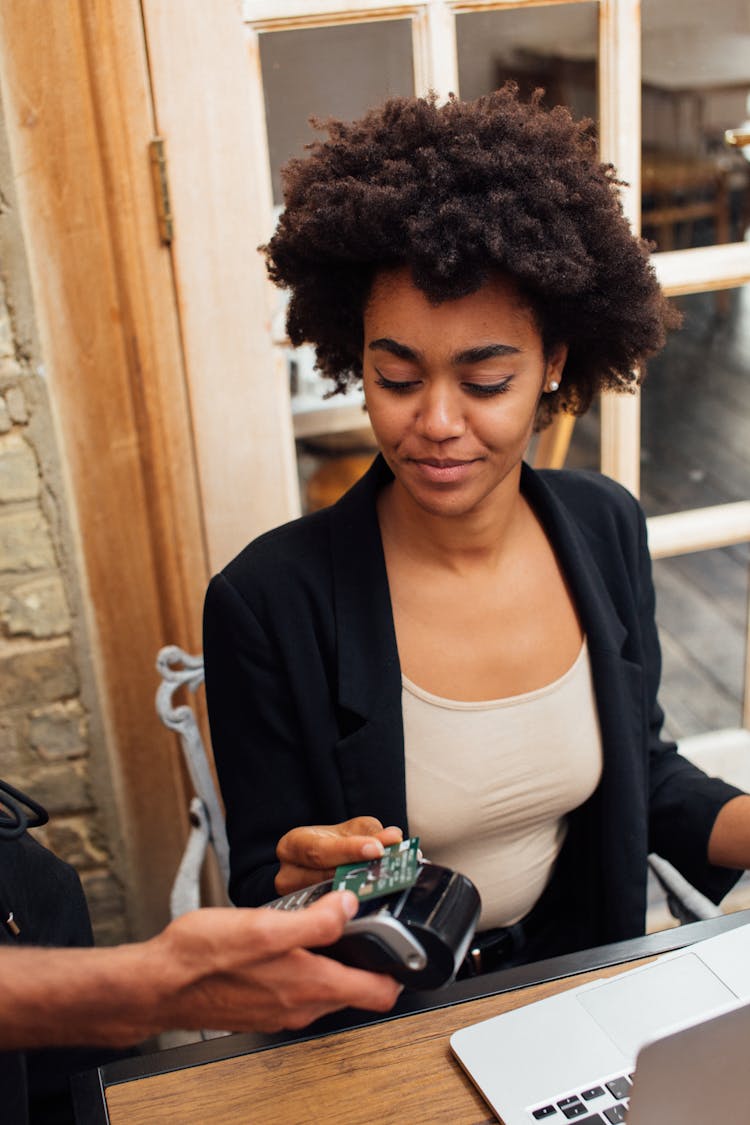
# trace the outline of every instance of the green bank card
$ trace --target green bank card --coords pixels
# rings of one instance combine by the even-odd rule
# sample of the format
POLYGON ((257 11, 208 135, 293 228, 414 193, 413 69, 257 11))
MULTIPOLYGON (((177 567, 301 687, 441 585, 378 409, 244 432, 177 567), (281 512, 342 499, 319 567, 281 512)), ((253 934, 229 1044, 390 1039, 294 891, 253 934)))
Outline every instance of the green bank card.
POLYGON ((411 887, 416 880, 419 867, 419 837, 413 837, 386 847, 383 857, 370 861, 364 861, 339 866, 334 873, 333 889, 353 891, 361 901, 367 901, 391 894, 411 887))

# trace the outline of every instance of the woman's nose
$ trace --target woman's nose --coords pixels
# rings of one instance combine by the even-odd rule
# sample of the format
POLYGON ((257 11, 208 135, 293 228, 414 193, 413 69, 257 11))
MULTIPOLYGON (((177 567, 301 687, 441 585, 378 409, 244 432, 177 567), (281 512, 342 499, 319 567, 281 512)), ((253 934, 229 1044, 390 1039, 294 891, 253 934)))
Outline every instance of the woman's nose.
POLYGON ((442 441, 460 436, 464 433, 465 423, 463 404, 456 388, 428 386, 421 397, 416 421, 420 434, 432 441, 442 441))

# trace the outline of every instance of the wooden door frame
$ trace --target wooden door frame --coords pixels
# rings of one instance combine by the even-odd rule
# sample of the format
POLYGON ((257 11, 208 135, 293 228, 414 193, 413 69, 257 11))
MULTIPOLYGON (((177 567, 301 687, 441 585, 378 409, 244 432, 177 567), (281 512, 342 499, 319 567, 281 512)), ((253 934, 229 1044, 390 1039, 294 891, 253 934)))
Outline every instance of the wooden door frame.
POLYGON ((155 653, 167 641, 199 649, 201 602, 209 567, 171 260, 158 235, 146 147, 155 129, 140 7, 136 0, 66 0, 51 5, 44 0, 0 0, 0 67, 4 107, 39 334, 79 552, 91 650, 79 658, 93 664, 105 720, 109 772, 115 793, 125 854, 118 857, 135 937, 151 933, 167 919, 169 890, 186 834, 186 800, 175 742, 154 715, 155 653))

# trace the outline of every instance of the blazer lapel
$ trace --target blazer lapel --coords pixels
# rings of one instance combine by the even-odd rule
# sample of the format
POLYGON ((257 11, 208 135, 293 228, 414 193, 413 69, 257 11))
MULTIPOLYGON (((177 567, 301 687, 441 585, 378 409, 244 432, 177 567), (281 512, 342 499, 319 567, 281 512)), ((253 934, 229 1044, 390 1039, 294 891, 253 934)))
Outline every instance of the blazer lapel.
MULTIPOLYGON (((585 535, 578 522, 552 490, 541 475, 524 464, 522 468, 521 487, 542 523, 571 590, 587 639, 589 651, 602 651, 619 654, 627 634, 627 629, 620 616, 602 576, 602 571, 595 556, 592 540, 585 535)), ((607 545, 602 543, 602 548, 606 551, 607 545)))
POLYGON ((578 825, 592 844, 588 873, 579 871, 579 878, 595 891, 605 928, 600 940, 612 940, 610 933, 624 934, 645 908, 646 880, 646 842, 642 837, 642 826, 647 823, 646 796, 646 750, 643 731, 643 669, 621 654, 631 630, 638 627, 619 609, 603 575, 616 572, 615 545, 600 538, 569 511, 540 474, 524 466, 521 487, 543 523, 572 592, 587 640, 604 756, 601 784, 595 794, 574 816, 587 824, 578 825), (602 880, 602 870, 608 871, 608 879, 602 880), (642 880, 633 875, 642 869, 642 880))

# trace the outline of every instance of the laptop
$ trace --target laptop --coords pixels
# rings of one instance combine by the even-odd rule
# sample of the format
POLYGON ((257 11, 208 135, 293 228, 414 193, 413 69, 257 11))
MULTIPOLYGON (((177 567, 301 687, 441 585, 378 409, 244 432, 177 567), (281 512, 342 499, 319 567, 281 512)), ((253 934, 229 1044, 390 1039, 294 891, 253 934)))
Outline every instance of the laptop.
POLYGON ((453 1053, 504 1125, 568 1125, 613 1125, 627 1121, 627 1125, 746 1125, 750 1120, 750 928, 750 923, 690 946, 615 977, 598 979, 455 1032, 450 1041, 453 1053))

